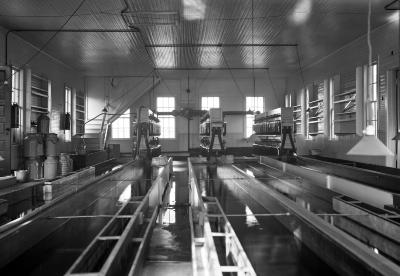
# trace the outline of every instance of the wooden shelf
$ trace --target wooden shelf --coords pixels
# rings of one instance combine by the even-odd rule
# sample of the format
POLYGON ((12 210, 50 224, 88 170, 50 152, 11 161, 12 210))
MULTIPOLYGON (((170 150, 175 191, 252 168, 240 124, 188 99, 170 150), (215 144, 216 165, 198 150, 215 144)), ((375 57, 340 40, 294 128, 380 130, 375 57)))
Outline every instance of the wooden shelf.
POLYGON ((335 119, 334 122, 347 122, 356 121, 356 119, 354 118, 350 119, 335 119))
POLYGON ((48 95, 33 91, 31 91, 32 95, 40 96, 41 97, 48 98, 48 95))
POLYGON ((323 99, 316 99, 318 100, 309 101, 309 104, 317 103, 323 101, 323 99))
POLYGON ((349 90, 348 90, 342 93, 335 95, 335 97, 339 97, 352 94, 356 93, 356 88, 354 88, 349 90))
POLYGON ((345 112, 335 113, 335 115, 349 115, 354 114, 357 112, 355 111, 348 111, 350 112, 345 112))
POLYGON ((309 135, 316 136, 314 135, 325 134, 322 132, 310 132, 309 135))
MULTIPOLYGON (((34 87, 36 86, 31 86, 31 89, 36 90, 37 90, 48 93, 48 90, 42 88, 34 87)), ((48 95, 44 95, 47 97, 48 97, 48 95)), ((33 94, 33 91, 32 92, 33 94)))
POLYGON ((48 114, 48 112, 47 111, 37 110, 31 110, 31 112, 36 113, 48 114))
POLYGON ((40 79, 44 81, 48 82, 48 79, 42 76, 35 74, 32 73, 32 77, 40 79))
POLYGON ((355 101, 355 99, 344 99, 342 100, 334 101, 334 104, 343 103, 350 102, 351 101, 355 101))
POLYGON ((47 107, 43 107, 32 105, 31 104, 31 108, 39 109, 43 110, 48 111, 48 108, 47 107))
POLYGON ((279 136, 280 138, 280 134, 255 134, 256 136, 261 137, 274 137, 279 136))

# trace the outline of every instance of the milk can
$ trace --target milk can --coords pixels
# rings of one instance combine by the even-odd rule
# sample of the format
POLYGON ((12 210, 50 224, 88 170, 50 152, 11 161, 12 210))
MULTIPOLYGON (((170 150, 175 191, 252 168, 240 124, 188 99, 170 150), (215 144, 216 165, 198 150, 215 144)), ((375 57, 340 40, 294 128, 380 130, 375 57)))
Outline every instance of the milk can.
POLYGON ((61 153, 60 156, 60 162, 59 160, 60 165, 61 175, 63 175, 63 176, 67 174, 71 171, 73 166, 72 161, 72 160, 67 153, 61 153))
POLYGON ((58 141, 57 134, 53 133, 50 133, 46 135, 46 156, 57 156, 57 145, 58 141))
POLYGON ((40 133, 46 134, 49 133, 50 118, 45 114, 41 114, 38 118, 38 121, 37 132, 40 133))

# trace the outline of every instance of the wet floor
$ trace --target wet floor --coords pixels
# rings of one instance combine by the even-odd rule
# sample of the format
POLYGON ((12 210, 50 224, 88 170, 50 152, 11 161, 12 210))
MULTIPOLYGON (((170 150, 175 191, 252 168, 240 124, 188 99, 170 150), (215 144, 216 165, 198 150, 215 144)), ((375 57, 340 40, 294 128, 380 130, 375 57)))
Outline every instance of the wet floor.
POLYGON ((167 199, 168 203, 167 207, 161 210, 159 218, 155 226, 143 270, 143 275, 161 275, 165 276, 172 275, 192 275, 191 254, 191 239, 188 208, 189 193, 188 188, 188 171, 187 162, 179 161, 174 161, 173 166, 174 174, 171 183, 171 188, 167 199))
POLYGON ((133 196, 144 195, 151 183, 146 172, 139 166, 132 167, 117 174, 110 179, 92 185, 55 206, 41 216, 22 227, 20 231, 9 237, 3 239, 0 248, 3 263, 9 258, 20 255, 5 266, 0 269, 0 275, 64 275, 67 270, 109 220, 107 216, 115 214, 120 207, 133 196))
MULTIPOLYGON (((212 169, 203 165, 195 165, 196 173, 203 195, 214 196, 218 198, 234 229, 249 259, 258 275, 337 275, 334 271, 296 237, 296 233, 289 231, 285 224, 294 224, 292 216, 278 218, 272 217, 253 216, 255 214, 265 214, 270 212, 258 204, 243 191, 234 184, 234 181, 241 181, 242 176, 233 174, 221 173, 224 168, 212 169), (229 217, 229 214, 245 214, 248 216, 233 217, 229 217)), ((271 201, 270 204, 277 204, 271 199, 265 199, 271 201)))

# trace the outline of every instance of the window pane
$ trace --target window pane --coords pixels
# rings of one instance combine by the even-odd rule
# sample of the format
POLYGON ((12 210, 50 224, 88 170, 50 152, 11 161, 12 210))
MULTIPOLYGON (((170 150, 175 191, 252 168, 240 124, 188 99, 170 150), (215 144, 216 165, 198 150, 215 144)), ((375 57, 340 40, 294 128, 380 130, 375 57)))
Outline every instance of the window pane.
POLYGON ((210 110, 210 108, 219 108, 220 106, 220 104, 219 97, 202 97, 201 100, 201 110, 210 110))
MULTIPOLYGON (((160 138, 175 138, 175 117, 170 115, 165 115, 163 116, 159 116, 160 121, 161 133, 160 138)), ((160 112, 170 112, 174 110, 175 108, 175 97, 157 97, 157 111, 160 112)))
POLYGON ((170 112, 174 110, 175 108, 175 98, 173 97, 157 97, 157 111, 162 112, 170 112))
POLYGON ((117 139, 126 139, 130 138, 130 109, 128 109, 128 110, 112 123, 112 138, 117 139))
MULTIPOLYGON (((246 111, 250 110, 253 111, 259 111, 260 113, 264 112, 264 97, 246 97, 246 111)), ((254 115, 246 115, 246 131, 245 133, 246 137, 250 137, 252 135, 253 131, 252 126, 253 128, 254 120, 254 115)))
POLYGON ((160 123, 161 129, 161 133, 160 138, 175 138, 175 117, 173 116, 167 115, 169 116, 159 116, 160 123))

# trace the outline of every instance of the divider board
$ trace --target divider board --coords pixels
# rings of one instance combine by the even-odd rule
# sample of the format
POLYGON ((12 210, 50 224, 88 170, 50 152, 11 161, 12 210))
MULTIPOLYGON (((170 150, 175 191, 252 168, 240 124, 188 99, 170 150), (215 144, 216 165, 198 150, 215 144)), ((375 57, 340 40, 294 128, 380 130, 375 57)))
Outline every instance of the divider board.
POLYGON ((122 206, 73 264, 65 275, 124 275, 140 275, 141 268, 143 260, 159 210, 163 202, 164 191, 166 190, 172 168, 172 158, 170 158, 167 165, 160 170, 158 176, 144 197, 136 197, 126 202, 122 206))
POLYGON ((217 198, 213 197, 202 197, 198 185, 190 158, 188 158, 189 173, 190 201, 191 205, 190 212, 190 216, 192 243, 192 257, 193 275, 223 275, 223 273, 237 273, 237 275, 247 275, 251 276, 256 275, 255 271, 246 254, 235 232, 223 210, 217 198), (214 242, 214 237, 221 237, 225 238, 226 249, 225 256, 230 256, 234 264, 229 266, 223 266, 219 263, 218 254, 214 242), (210 220, 217 220, 221 230, 221 232, 212 231, 210 220))

